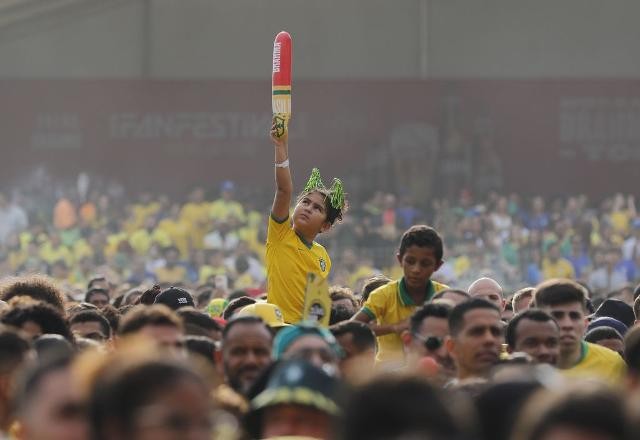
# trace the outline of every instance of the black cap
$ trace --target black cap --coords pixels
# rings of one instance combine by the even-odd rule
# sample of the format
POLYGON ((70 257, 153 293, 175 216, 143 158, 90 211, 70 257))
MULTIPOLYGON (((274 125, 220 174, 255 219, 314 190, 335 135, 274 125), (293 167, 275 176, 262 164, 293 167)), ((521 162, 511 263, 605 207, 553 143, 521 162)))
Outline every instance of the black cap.
POLYGON ((167 306, 173 310, 176 310, 183 307, 195 307, 195 305, 191 294, 184 289, 172 286, 158 294, 155 299, 154 304, 162 304, 167 306))
POLYGON ((601 317, 609 317, 614 318, 621 322, 629 328, 633 326, 635 321, 635 315, 632 307, 620 300, 614 299, 606 299, 600 306, 595 313, 594 318, 601 317))

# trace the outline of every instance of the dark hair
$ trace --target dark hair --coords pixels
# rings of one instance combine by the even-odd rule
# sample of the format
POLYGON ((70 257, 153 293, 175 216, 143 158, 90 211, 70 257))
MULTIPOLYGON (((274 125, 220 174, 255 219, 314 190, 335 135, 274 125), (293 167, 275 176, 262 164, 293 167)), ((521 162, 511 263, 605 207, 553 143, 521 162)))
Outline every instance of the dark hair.
POLYGON ((18 296, 27 296, 39 301, 42 301, 49 304, 62 312, 64 311, 64 295, 60 289, 54 284, 50 278, 40 275, 32 275, 23 277, 11 278, 0 289, 0 299, 7 302, 11 299, 18 296))
POLYGON ((442 298, 448 293, 453 293, 466 298, 467 300, 471 298, 471 294, 470 296, 466 291, 458 289, 447 288, 442 290, 435 293, 431 300, 431 301, 442 298))
POLYGON ((19 379, 16 389, 14 405, 16 409, 19 413, 24 411, 31 407, 32 400, 36 395, 41 384, 48 375, 63 369, 69 368, 73 359, 71 355, 61 355, 46 356, 38 362, 32 364, 23 373, 19 379))
POLYGON ((623 342, 623 336, 616 330, 613 328, 604 326, 602 327, 597 327, 592 329, 587 332, 584 338, 585 342, 596 343, 605 339, 617 339, 623 342))
POLYGON ((441 238, 437 231, 431 227, 424 225, 414 225, 404 232, 401 239, 398 252, 401 258, 410 246, 427 247, 433 249, 437 262, 441 261, 443 257, 443 243, 441 238))
POLYGON ((349 320, 354 316, 355 312, 350 310, 343 305, 332 305, 330 312, 330 316, 329 325, 331 326, 349 320))
POLYGON ((233 327, 237 325, 261 325, 271 336, 271 329, 260 317, 251 315, 247 315, 245 316, 241 316, 235 317, 228 322, 223 330, 222 335, 222 341, 224 342, 233 327))
POLYGON ((416 310, 410 318, 410 322, 409 329, 412 334, 417 334, 424 320, 429 317, 448 319, 453 308, 453 307, 447 304, 439 303, 427 303, 416 310))
POLYGON ((60 311, 47 303, 41 302, 18 304, 7 310, 0 316, 0 321, 4 324, 20 328, 27 322, 31 321, 37 324, 41 329, 43 334, 57 334, 62 336, 69 341, 73 341, 73 337, 60 311))
POLYGON ((548 306, 563 305, 569 303, 580 303, 584 311, 586 308, 586 300, 585 289, 580 284, 568 279, 551 279, 540 284, 535 288, 534 297, 535 307, 540 308, 548 306))
POLYGON ((155 285, 150 288, 144 291, 137 300, 135 304, 139 304, 150 305, 154 304, 156 297, 162 292, 162 288, 158 285, 155 285))
POLYGON ((110 338, 112 334, 112 328, 109 322, 100 312, 91 310, 85 310, 72 315, 69 319, 69 327, 77 323, 94 322, 98 322, 100 325, 106 337, 110 338))
POLYGON ((553 317, 546 312, 542 310, 534 308, 531 308, 517 314, 510 320, 505 329, 505 341, 511 349, 515 349, 517 337, 517 327, 520 322, 525 319, 543 323, 550 321, 557 325, 557 324, 553 317))
POLYGON ((640 320, 640 301, 637 297, 634 301, 633 307, 634 313, 636 320, 640 320))
POLYGON ((371 292, 391 282, 391 279, 383 275, 376 275, 366 280, 363 286, 362 296, 362 300, 365 301, 367 300, 371 292))
POLYGON ((329 295, 332 302, 334 301, 346 299, 350 301, 355 308, 358 308, 359 304, 352 290, 347 287, 339 286, 338 285, 329 287, 329 295))
POLYGON ((91 438, 98 440, 113 438, 106 433, 111 432, 116 434, 118 438, 132 438, 135 427, 135 417, 139 409, 147 405, 161 393, 184 380, 193 381, 204 393, 207 387, 202 378, 181 362, 169 359, 155 359, 136 362, 131 365, 117 365, 98 376, 91 390, 89 398, 89 420, 92 431, 91 438))
POLYGON ((85 295, 84 302, 90 303, 91 301, 92 296, 98 294, 106 296, 108 301, 109 301, 109 293, 106 289, 100 288, 92 288, 87 291, 85 295))
POLYGON ((118 330, 118 335, 125 335, 134 333, 147 326, 170 326, 182 329, 183 327, 180 318, 170 309, 163 305, 158 305, 146 306, 140 305, 134 307, 123 317, 118 330))
POLYGON ((254 304, 257 302, 255 299, 248 296, 243 296, 232 301, 227 305, 222 314, 222 319, 229 320, 233 317, 233 313, 237 310, 249 305, 254 304))
POLYGON ((448 439, 459 438, 462 434, 459 421, 455 418, 451 409, 447 406, 441 393, 427 382, 417 377, 388 376, 376 379, 357 390, 352 394, 346 406, 343 419, 341 440, 376 440, 405 438, 423 438, 448 439))
POLYGON ((500 310, 492 303, 484 299, 476 297, 455 306, 451 311, 449 315, 449 328, 451 336, 455 336, 463 329, 464 325, 465 315, 472 310, 481 309, 488 309, 493 310, 500 314, 500 310))
POLYGON ((106 318, 109 323, 114 334, 117 332, 119 326, 120 318, 123 316, 119 309, 112 305, 108 304, 100 310, 100 313, 106 318))
POLYGON ((8 328, 2 328, 0 331, 0 374, 8 374, 14 371, 23 361, 27 353, 31 347, 30 343, 16 331, 8 328))
POLYGON ((629 372, 636 376, 640 374, 640 326, 634 326, 626 334, 624 338, 625 351, 625 358, 629 372))
POLYGON ((246 291, 244 290, 235 290, 228 295, 227 300, 230 302, 236 299, 243 297, 247 297, 248 295, 246 291))
POLYGON ((329 328, 332 334, 337 338, 342 335, 349 334, 353 336, 353 342, 358 351, 363 352, 369 349, 373 349, 376 350, 377 344, 375 335, 368 325, 358 321, 345 321, 334 325, 329 328))
POLYGON ((185 345, 189 353, 193 353, 204 357, 209 362, 213 365, 215 365, 215 356, 216 346, 214 342, 211 338, 205 336, 195 335, 189 335, 185 337, 185 345))
POLYGON ((514 432, 526 432, 522 438, 526 440, 538 440, 544 438, 550 431, 559 426, 574 428, 597 435, 601 435, 618 440, 630 440, 635 438, 626 415, 625 405, 620 395, 612 390, 591 384, 582 384, 554 394, 540 394, 538 398, 534 397, 531 403, 522 414, 521 423, 530 425, 527 429, 517 425, 514 432))
POLYGON ((342 209, 338 208, 334 208, 331 203, 331 193, 330 189, 326 188, 317 188, 306 192, 302 192, 297 199, 297 204, 305 197, 313 193, 318 193, 323 196, 326 214, 326 221, 333 225, 336 221, 340 222, 343 218, 343 214, 348 210, 348 204, 345 199, 345 203, 342 209))
POLYGON ((102 281, 109 283, 105 276, 101 275, 96 275, 90 279, 87 285, 87 289, 91 289, 94 283, 102 281))
POLYGON ((176 312, 183 322, 187 335, 202 336, 207 336, 205 332, 214 331, 221 331, 222 327, 206 313, 202 312, 191 307, 184 307, 177 310, 176 312))

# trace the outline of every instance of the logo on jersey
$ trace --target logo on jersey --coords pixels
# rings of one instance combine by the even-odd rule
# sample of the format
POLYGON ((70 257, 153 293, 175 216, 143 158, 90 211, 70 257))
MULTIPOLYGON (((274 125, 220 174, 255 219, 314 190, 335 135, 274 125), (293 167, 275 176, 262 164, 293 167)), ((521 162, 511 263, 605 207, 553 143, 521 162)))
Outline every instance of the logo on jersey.
POLYGON ((319 261, 320 268, 322 272, 325 272, 326 270, 326 263, 324 259, 322 258, 320 258, 319 261))

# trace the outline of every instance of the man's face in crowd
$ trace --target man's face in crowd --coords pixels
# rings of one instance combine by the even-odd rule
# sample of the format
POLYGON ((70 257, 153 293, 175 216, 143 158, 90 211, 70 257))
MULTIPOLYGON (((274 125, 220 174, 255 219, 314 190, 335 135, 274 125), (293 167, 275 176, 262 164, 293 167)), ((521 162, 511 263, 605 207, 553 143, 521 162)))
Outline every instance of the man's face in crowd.
POLYGON ((349 311, 349 312, 352 316, 357 312, 356 307, 350 299, 346 298, 342 299, 339 299, 332 301, 332 308, 342 307, 347 310, 349 311))
POLYGON ((109 304, 109 298, 107 295, 100 293, 93 293, 89 299, 89 303, 95 305, 98 309, 102 309, 103 308, 107 305, 109 304))
POLYGON ((449 335, 449 327, 447 318, 429 316, 423 320, 416 334, 411 335, 411 341, 408 347, 409 353, 407 354, 409 363, 416 363, 420 358, 429 357, 433 359, 437 362, 447 375, 453 376, 455 372, 455 368, 452 357, 447 350, 444 342, 449 335))
POLYGON ((469 377, 485 377, 492 366, 498 362, 503 340, 503 325, 500 319, 500 315, 497 311, 486 308, 477 308, 469 311, 465 314, 463 327, 457 335, 453 336, 448 340, 447 348, 454 359, 458 370, 458 377, 462 379, 469 377))
POLYGON ((584 335, 587 323, 586 322, 584 307, 578 302, 563 304, 544 307, 542 308, 551 315, 556 321, 560 327, 559 342, 560 352, 570 353, 578 348, 584 335))
POLYGON ((139 334, 145 335, 157 342, 160 347, 168 349, 177 355, 182 356, 186 355, 184 347, 184 333, 177 327, 169 325, 147 325, 139 330, 139 334))
POLYGON ((263 370, 271 364, 272 335, 264 325, 255 323, 248 324, 236 324, 227 334, 223 341, 222 348, 224 371, 229 385, 235 390, 241 393, 246 393, 263 370))
POLYGON ((505 302, 502 295, 502 287, 492 279, 484 278, 475 282, 469 287, 468 292, 471 297, 483 299, 492 303, 502 312, 505 308, 505 302))
POLYGON ((311 334, 300 337, 290 344, 284 352, 282 357, 285 359, 304 359, 318 368, 322 368, 328 365, 333 366, 337 370, 339 366, 337 356, 335 352, 323 338, 318 335, 311 334))
POLYGON ((343 377, 350 382, 358 382, 360 378, 365 378, 369 376, 368 373, 373 371, 375 364, 375 359, 376 353, 374 348, 364 350, 360 350, 354 343, 352 333, 345 333, 336 337, 344 353, 344 357, 340 361, 340 369, 343 377))
POLYGON ((100 322, 96 321, 89 321, 85 322, 77 322, 70 325, 70 329, 75 336, 94 340, 98 342, 103 342, 109 339, 111 335, 106 335, 104 331, 100 322))
POLYGON ((551 320, 543 322, 537 321, 530 319, 523 319, 517 323, 516 332, 515 345, 513 351, 528 353, 536 362, 549 364, 554 366, 557 364, 559 353, 559 329, 557 324, 551 320))
POLYGON ((27 408, 19 418, 21 423, 21 438, 25 440, 84 440, 88 438, 88 427, 84 415, 79 397, 76 393, 77 385, 73 382, 70 368, 61 368, 48 373, 41 381, 34 393, 27 408))
POLYGON ((330 418, 327 414, 313 408, 292 404, 284 404, 266 408, 262 420, 262 434, 261 438, 269 438, 285 436, 294 436, 307 437, 317 439, 326 439, 330 438, 330 430, 331 422, 330 418))

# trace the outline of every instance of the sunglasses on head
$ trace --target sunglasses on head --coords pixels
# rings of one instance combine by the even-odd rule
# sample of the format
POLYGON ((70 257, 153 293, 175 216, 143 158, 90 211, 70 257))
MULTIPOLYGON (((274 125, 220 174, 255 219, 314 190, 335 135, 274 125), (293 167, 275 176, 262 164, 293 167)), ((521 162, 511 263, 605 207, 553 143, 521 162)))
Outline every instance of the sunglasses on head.
POLYGON ((443 338, 438 337, 434 336, 427 336, 427 337, 414 333, 413 336, 422 342, 425 348, 429 351, 434 351, 440 348, 444 344, 443 338))

